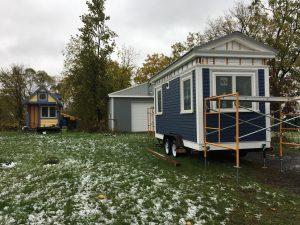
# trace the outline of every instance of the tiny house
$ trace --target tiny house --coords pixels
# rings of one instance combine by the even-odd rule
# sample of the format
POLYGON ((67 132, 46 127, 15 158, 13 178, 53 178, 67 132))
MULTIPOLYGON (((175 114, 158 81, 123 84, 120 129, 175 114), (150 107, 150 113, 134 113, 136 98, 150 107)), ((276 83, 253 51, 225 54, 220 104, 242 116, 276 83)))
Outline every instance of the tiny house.
MULTIPOLYGON (((176 155, 176 147, 184 147, 202 151, 205 138, 204 129, 204 99, 208 97, 238 92, 242 96, 269 96, 269 73, 268 60, 275 58, 275 50, 246 36, 239 32, 232 33, 194 48, 151 78, 149 82, 154 88, 155 126, 155 137, 163 141, 166 149, 166 153, 176 155)), ((245 150, 258 149, 265 145, 270 148, 271 133, 265 130, 246 137, 240 141, 239 148, 245 150)), ((241 120, 248 120, 257 117, 256 112, 266 114, 270 113, 270 107, 269 103, 256 102, 240 102, 244 108, 240 109, 239 116, 241 120)), ((250 133, 257 130, 257 126, 262 127, 268 127, 270 124, 270 118, 263 116, 252 123, 253 125, 245 123, 240 125, 240 134, 246 133, 250 133)), ((235 139, 234 128, 222 131, 220 143, 234 144, 235 139)), ((221 111, 234 117, 234 106, 233 102, 227 101, 222 101, 221 106, 221 111)), ((216 127, 218 122, 218 115, 211 115, 207 120, 208 126, 212 127, 216 127)), ((229 126, 234 123, 230 117, 222 116, 220 127, 229 126)), ((211 142, 217 142, 218 134, 213 134, 208 137, 211 142)), ((210 150, 225 150, 215 146, 211 146, 210 150)), ((210 106, 211 109, 217 108, 215 103, 210 106)))
POLYGON ((52 93, 44 87, 40 87, 31 95, 29 97, 25 103, 26 105, 26 128, 34 130, 56 130, 60 129, 60 113, 63 107, 63 104, 61 100, 61 96, 56 93, 52 93))

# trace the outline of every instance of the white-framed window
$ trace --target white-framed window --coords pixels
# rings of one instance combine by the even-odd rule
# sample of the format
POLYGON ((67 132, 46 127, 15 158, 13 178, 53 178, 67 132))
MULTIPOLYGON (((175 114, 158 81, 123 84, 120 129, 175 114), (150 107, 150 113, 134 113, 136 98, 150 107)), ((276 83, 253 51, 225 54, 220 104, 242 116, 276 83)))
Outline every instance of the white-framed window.
MULTIPOLYGON (((256 96, 256 84, 255 73, 235 72, 214 72, 213 75, 213 96, 220 95, 234 93, 238 92, 240 96, 256 96)), ((234 109, 234 105, 232 101, 222 101, 221 104, 222 111, 231 111, 234 109)), ((244 107, 248 108, 252 110, 257 110, 257 103, 247 102, 240 101, 241 108, 244 107)), ((218 103, 214 102, 212 107, 217 108, 218 103)), ((243 110, 248 111, 246 109, 245 109, 243 110)))
POLYGON ((193 83, 192 74, 182 78, 180 82, 180 97, 181 113, 193 113, 193 83))
POLYGON ((162 87, 158 87, 160 88, 156 88, 155 96, 156 100, 155 98, 156 102, 155 100, 156 104, 156 115, 161 115, 163 111, 163 106, 162 91, 162 87))
POLYGON ((44 118, 56 118, 57 113, 56 111, 56 107, 54 106, 49 106, 51 107, 46 106, 42 106, 41 109, 41 117, 44 118))
POLYGON ((43 101, 47 100, 47 94, 45 93, 39 93, 38 96, 39 100, 43 101))

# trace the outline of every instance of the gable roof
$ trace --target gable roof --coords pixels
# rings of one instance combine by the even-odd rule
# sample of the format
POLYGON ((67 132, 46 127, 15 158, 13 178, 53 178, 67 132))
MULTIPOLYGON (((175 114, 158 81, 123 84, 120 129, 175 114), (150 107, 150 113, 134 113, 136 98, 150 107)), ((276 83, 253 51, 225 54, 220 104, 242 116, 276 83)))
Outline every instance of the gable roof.
POLYGON ((152 88, 148 83, 143 83, 141 84, 132 86, 115 92, 109 94, 108 96, 111 97, 131 97, 146 98, 153 97, 152 88))
POLYGON ((239 31, 235 31, 229 34, 218 38, 207 42, 199 46, 195 47, 196 48, 200 50, 203 49, 209 49, 209 47, 217 45, 219 43, 220 43, 232 40, 238 40, 250 43, 254 46, 260 47, 260 48, 266 52, 271 52, 275 53, 278 51, 273 48, 263 43, 259 42, 252 38, 246 35, 239 31))
MULTIPOLYGON (((33 98, 33 96, 38 94, 39 93, 44 92, 51 96, 51 97, 55 99, 56 103, 62 106, 63 106, 63 103, 62 103, 60 95, 55 93, 51 93, 46 87, 42 86, 40 86, 37 90, 32 93, 25 101, 25 103, 31 103, 30 100, 32 96, 33 98)), ((38 101, 37 103, 39 103, 38 101)))
POLYGON ((163 75, 171 71, 177 67, 180 67, 182 63, 184 63, 188 60, 192 60, 198 57, 241 57, 245 58, 249 57, 266 58, 275 58, 277 51, 274 49, 249 37, 238 31, 236 31, 229 34, 221 37, 207 42, 199 46, 194 47, 184 54, 179 58, 170 64, 151 78, 149 80, 149 84, 154 80, 156 80, 158 76, 163 75), (214 48, 221 44, 225 44, 230 41, 236 41, 237 43, 241 43, 245 45, 246 49, 240 50, 221 50, 214 48))

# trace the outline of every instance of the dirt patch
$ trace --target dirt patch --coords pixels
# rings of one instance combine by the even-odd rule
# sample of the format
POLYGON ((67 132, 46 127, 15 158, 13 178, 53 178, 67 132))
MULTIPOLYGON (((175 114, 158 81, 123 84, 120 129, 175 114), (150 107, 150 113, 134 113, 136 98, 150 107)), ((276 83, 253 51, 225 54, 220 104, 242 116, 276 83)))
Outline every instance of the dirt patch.
POLYGON ((254 171, 256 171, 255 176, 264 183, 274 186, 278 187, 282 187, 287 189, 295 193, 300 194, 300 153, 286 154, 283 158, 283 171, 280 171, 280 160, 278 157, 271 155, 267 155, 266 164, 267 168, 263 169, 263 162, 262 153, 256 152, 252 152, 254 153, 249 153, 246 157, 242 159, 242 162, 254 168, 254 171))

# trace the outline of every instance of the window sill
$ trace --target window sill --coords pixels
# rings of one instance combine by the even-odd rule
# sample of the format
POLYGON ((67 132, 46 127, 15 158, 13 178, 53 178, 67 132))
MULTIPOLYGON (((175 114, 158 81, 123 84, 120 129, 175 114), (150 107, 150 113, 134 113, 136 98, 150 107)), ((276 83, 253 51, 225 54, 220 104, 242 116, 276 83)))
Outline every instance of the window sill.
POLYGON ((154 115, 158 116, 164 114, 162 113, 157 113, 154 115))
POLYGON ((180 111, 180 114, 191 114, 195 112, 192 110, 188 110, 190 111, 180 111))
POLYGON ((41 119, 57 119, 57 117, 41 117, 41 119))

